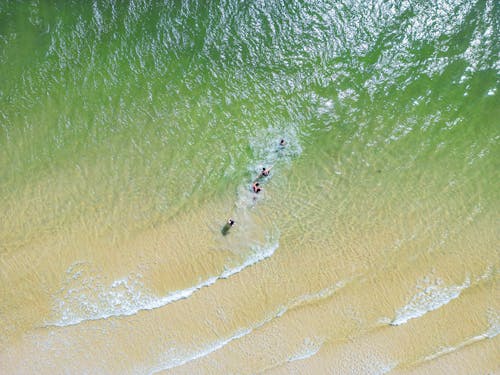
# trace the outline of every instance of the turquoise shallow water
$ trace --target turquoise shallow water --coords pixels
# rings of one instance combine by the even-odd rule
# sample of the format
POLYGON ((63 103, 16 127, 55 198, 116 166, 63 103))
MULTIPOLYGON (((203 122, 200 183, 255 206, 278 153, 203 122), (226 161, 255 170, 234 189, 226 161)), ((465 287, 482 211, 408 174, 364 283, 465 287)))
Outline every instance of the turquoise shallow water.
MULTIPOLYGON (((383 237, 382 228, 395 228, 403 243, 421 241, 394 256, 388 249, 388 263, 368 264, 373 268, 428 254, 442 245, 463 256, 462 273, 478 276, 477 258, 496 259, 498 233, 491 227, 498 221, 499 141, 500 8, 495 1, 315 1, 227 1, 105 2, 5 1, 0 6, 0 251, 3 261, 3 278, 7 284, 19 259, 39 242, 62 243, 75 230, 97 240, 110 237, 115 241, 184 219, 184 214, 195 213, 215 234, 229 215, 240 225, 234 241, 223 246, 231 248, 255 236, 290 239, 290 257, 323 243, 328 249, 337 230, 341 245, 358 232, 383 237), (248 187, 262 166, 273 166, 271 178, 263 182, 265 192, 255 201, 248 187), (479 233, 487 233, 471 253, 456 242, 462 233, 473 244, 479 233), (288 142, 283 149, 277 145, 282 137, 288 142)), ((149 305, 133 296, 134 309, 84 312, 75 321, 118 315, 131 315, 149 305)), ((189 286, 211 286, 212 282, 205 274, 209 266, 186 273, 189 286)), ((43 253, 48 260, 63 255, 64 265, 81 260, 69 247, 57 253, 48 246, 43 253)), ((275 254, 270 251, 242 260, 245 267, 275 254)), ((222 280, 242 270, 236 266, 218 274, 222 280)), ((352 268, 364 268, 364 259, 352 268)))

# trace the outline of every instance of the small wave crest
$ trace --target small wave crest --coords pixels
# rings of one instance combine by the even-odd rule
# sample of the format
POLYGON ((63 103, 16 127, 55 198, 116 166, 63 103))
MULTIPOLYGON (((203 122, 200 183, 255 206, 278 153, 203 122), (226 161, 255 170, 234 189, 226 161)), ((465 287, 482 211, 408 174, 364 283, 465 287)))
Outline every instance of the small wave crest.
POLYGON ((126 277, 107 284, 101 276, 96 275, 89 263, 81 262, 72 265, 67 271, 68 276, 65 284, 56 297, 57 301, 53 310, 57 320, 46 324, 50 326, 68 326, 78 324, 85 321, 105 319, 110 317, 134 315, 142 310, 150 310, 162 307, 173 302, 190 297, 194 293, 203 288, 212 285, 220 279, 226 279, 272 256, 279 247, 279 241, 271 239, 268 243, 261 245, 253 245, 249 253, 242 262, 235 266, 228 266, 218 275, 210 277, 190 287, 180 290, 173 291, 162 297, 155 296, 143 283, 141 274, 132 274, 126 277))
POLYGON ((297 352, 288 359, 288 362, 300 361, 311 357, 318 353, 322 346, 324 342, 324 338, 305 338, 302 345, 297 352))
POLYGON ((208 345, 202 348, 201 350, 189 353, 180 354, 176 354, 176 356, 165 362, 153 369, 151 369, 149 373, 151 374, 181 366, 185 364, 195 360, 206 356, 213 352, 218 350, 231 342, 231 341, 236 340, 252 332, 254 328, 253 327, 238 330, 235 334, 227 338, 219 340, 208 345))
POLYGON ((491 308, 488 312, 488 318, 489 324, 490 324, 488 329, 483 335, 484 337, 491 338, 489 339, 496 337, 499 333, 500 335, 500 312, 496 310, 492 309, 491 308))
MULTIPOLYGON (((202 348, 180 356, 176 352, 175 358, 170 358, 164 361, 153 369, 151 373, 159 372, 181 366, 190 362, 204 357, 222 348, 231 342, 239 339, 251 333, 255 330, 260 328, 273 320, 282 316, 287 312, 297 307, 301 306, 331 297, 335 292, 345 286, 348 283, 345 281, 340 281, 333 285, 314 293, 298 296, 287 303, 279 306, 271 313, 267 314, 263 319, 248 327, 242 328, 222 339, 207 344, 202 348)), ((289 361, 303 359, 314 355, 320 350, 323 340, 319 343, 316 339, 315 343, 310 342, 310 345, 304 345, 301 351, 292 356, 289 361)))
POLYGON ((421 360, 420 359, 419 363, 433 360, 447 354, 455 352, 465 347, 485 339, 491 339, 497 336, 500 332, 500 316, 497 311, 490 311, 489 316, 490 327, 483 333, 469 338, 453 346, 447 346, 439 348, 436 352, 426 356, 421 360))

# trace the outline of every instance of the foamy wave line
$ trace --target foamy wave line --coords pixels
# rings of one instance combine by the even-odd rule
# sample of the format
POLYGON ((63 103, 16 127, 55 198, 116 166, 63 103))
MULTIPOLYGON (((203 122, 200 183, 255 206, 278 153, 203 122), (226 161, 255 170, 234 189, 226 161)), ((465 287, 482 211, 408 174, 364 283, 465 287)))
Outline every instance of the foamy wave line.
POLYGON ((286 364, 298 361, 305 360, 312 357, 318 353, 325 342, 325 338, 320 338, 314 341, 309 338, 305 338, 303 344, 303 345, 296 353, 292 355, 284 361, 280 362, 264 368, 256 372, 259 374, 263 374, 273 370, 278 369, 286 365, 286 364))
MULTIPOLYGON (((263 369, 258 372, 258 374, 263 374, 276 369, 286 370, 283 367, 292 362, 305 360, 315 356, 328 341, 325 337, 316 337, 312 339, 308 338, 304 340, 302 348, 298 350, 296 354, 290 357, 285 361, 263 369)), ((389 373, 399 364, 395 361, 388 363, 378 358, 371 356, 372 358, 367 357, 360 361, 356 361, 356 368, 352 370, 356 373, 364 373, 374 375, 381 375, 389 373)))
POLYGON ((188 355, 182 358, 176 358, 172 359, 166 364, 162 365, 157 368, 152 370, 149 374, 153 374, 162 371, 167 370, 181 366, 186 364, 192 361, 199 359, 208 355, 222 348, 228 344, 233 341, 241 338, 247 335, 274 319, 276 317, 272 316, 267 318, 255 325, 247 328, 241 329, 232 335, 224 339, 213 342, 202 349, 194 353, 188 355))
MULTIPOLYGON (((220 279, 226 279, 242 271, 247 268, 272 256, 279 247, 279 242, 277 241, 268 246, 259 247, 241 264, 235 267, 226 269, 219 275, 211 277, 191 287, 181 290, 174 291, 163 297, 158 297, 145 293, 142 283, 126 278, 114 281, 108 289, 97 287, 90 288, 97 292, 97 300, 91 300, 94 298, 70 289, 59 303, 59 314, 63 316, 60 321, 48 323, 45 325, 62 327, 78 324, 85 321, 99 320, 117 316, 128 316, 133 315, 142 310, 152 310, 189 297, 198 290, 212 285, 220 279)), ((87 288, 88 284, 92 284, 92 280, 84 280, 80 288, 87 288)))
MULTIPOLYGON (((255 330, 265 325, 273 320, 282 316, 287 312, 297 307, 301 306, 330 297, 337 291, 346 285, 347 281, 341 281, 327 288, 323 289, 316 293, 300 296, 292 300, 284 306, 279 306, 273 314, 267 316, 266 318, 247 328, 243 328, 237 331, 232 335, 220 340, 213 342, 209 344, 199 351, 189 354, 182 358, 176 358, 172 359, 152 370, 151 370, 150 374, 152 374, 184 365, 190 362, 204 357, 213 353, 222 348, 231 342, 239 339, 249 334, 255 330)), ((315 354, 319 351, 321 344, 314 353, 310 352, 308 353, 309 357, 315 354)))
POLYGON ((438 351, 434 353, 423 358, 419 363, 433 360, 440 357, 451 353, 459 350, 465 347, 480 341, 487 339, 491 339, 497 336, 500 332, 500 326, 498 323, 492 325, 487 331, 479 335, 470 338, 462 342, 455 346, 451 346, 443 347, 438 351))

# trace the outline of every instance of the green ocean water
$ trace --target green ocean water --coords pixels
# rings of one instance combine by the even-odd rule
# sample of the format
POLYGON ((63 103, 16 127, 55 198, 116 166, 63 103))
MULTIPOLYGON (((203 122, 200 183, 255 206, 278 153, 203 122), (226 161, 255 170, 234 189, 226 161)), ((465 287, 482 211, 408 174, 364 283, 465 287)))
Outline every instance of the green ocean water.
MULTIPOLYGON (((307 250, 307 238, 330 244, 332 231, 346 229, 339 242, 355 231, 368 232, 384 226, 400 228, 404 242, 417 237, 428 247, 407 250, 425 253, 473 226, 489 233, 470 260, 471 265, 479 257, 498 259, 498 230, 489 229, 498 223, 500 167, 500 83, 499 2, 447 0, 433 1, 225 1, 2 1, 0 5, 0 253, 6 276, 9 261, 42 239, 57 241, 73 231, 88 233, 90 237, 103 238, 109 235, 124 238, 172 221, 211 202, 232 201, 221 220, 210 217, 208 225, 216 228, 232 215, 238 223, 253 208, 249 186, 261 168, 273 166, 271 178, 264 182, 264 197, 256 203, 261 219, 257 225, 263 232, 272 227, 286 238, 303 238, 291 254, 307 250), (278 147, 279 139, 286 139, 285 148, 278 147)), ((464 273, 469 270, 467 252, 456 251, 464 256, 464 273)))
MULTIPOLYGON (((2 7, 2 65, 1 69, 2 147, 2 196, 15 201, 23 188, 38 180, 86 165, 95 175, 96 196, 104 192, 123 193, 131 200, 147 198, 144 216, 166 215, 192 196, 209 197, 245 177, 249 165, 260 163, 258 152, 248 141, 256 137, 261 144, 291 133, 307 154, 331 152, 340 159, 347 144, 353 144, 357 153, 370 157, 383 153, 396 159, 389 167, 427 165, 450 156, 451 170, 488 180, 494 172, 498 130, 498 23, 498 6, 488 2, 444 3, 457 13, 434 12, 433 6, 383 2, 366 4, 284 2, 275 4, 227 2, 182 2, 117 4, 95 3, 6 2, 2 7), (463 171, 462 167, 480 155, 485 157, 463 171)), ((61 214, 55 206, 49 222, 61 214)), ((384 160, 381 156, 378 168, 384 169, 384 160)))

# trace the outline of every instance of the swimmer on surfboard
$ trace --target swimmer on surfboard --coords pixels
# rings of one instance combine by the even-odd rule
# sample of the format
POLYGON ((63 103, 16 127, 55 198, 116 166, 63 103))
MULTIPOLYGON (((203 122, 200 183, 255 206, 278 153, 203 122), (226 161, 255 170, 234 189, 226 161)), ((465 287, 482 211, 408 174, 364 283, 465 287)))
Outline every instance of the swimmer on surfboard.
POLYGON ((227 235, 231 227, 234 226, 235 222, 233 219, 229 218, 225 225, 223 227, 221 231, 222 235, 227 235))

